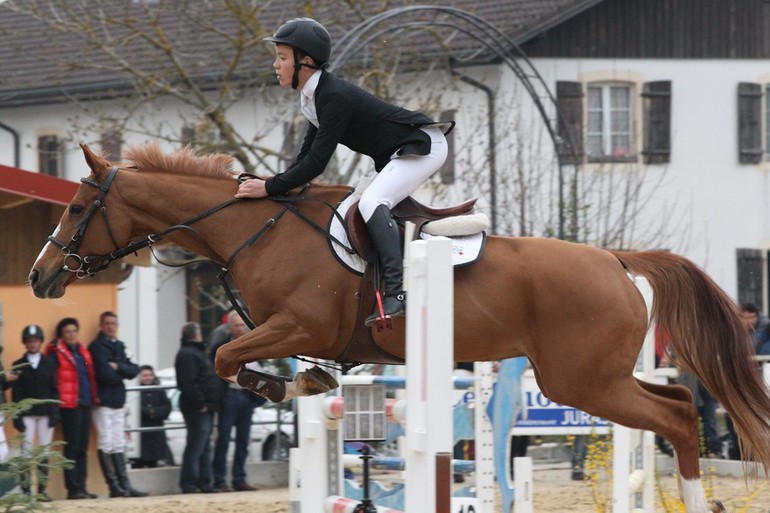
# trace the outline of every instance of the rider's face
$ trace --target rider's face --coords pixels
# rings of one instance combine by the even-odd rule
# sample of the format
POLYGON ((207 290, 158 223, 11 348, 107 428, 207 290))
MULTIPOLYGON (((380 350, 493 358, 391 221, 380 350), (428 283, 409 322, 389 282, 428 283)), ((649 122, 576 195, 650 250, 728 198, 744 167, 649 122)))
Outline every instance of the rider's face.
POLYGON ((291 87, 292 79, 294 71, 294 59, 293 50, 290 46, 279 44, 277 44, 275 48, 276 58, 273 64, 273 67, 281 87, 291 87))

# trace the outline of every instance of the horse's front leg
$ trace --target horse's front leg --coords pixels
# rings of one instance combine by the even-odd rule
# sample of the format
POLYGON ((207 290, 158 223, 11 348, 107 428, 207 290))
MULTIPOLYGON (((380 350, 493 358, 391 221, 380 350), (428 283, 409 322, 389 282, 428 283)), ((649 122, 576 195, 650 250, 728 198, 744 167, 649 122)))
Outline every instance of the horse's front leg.
POLYGON ((301 353, 311 348, 302 344, 312 343, 312 337, 306 332, 300 330, 296 323, 290 322, 280 316, 273 316, 264 323, 240 337, 221 346, 216 353, 215 362, 217 374, 224 379, 236 383, 273 402, 278 402, 298 397, 324 393, 339 386, 334 378, 318 367, 297 373, 293 380, 278 376, 271 375, 249 367, 251 362, 272 358, 280 358, 301 353))

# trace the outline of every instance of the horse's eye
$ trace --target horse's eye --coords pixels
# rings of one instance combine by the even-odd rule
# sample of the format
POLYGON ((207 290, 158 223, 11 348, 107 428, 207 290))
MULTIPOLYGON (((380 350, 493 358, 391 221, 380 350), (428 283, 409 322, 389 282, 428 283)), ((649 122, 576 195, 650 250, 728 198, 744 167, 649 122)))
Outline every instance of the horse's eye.
POLYGON ((83 210, 84 210, 82 205, 81 205, 74 204, 69 207, 69 213, 72 215, 77 215, 83 212, 83 210))

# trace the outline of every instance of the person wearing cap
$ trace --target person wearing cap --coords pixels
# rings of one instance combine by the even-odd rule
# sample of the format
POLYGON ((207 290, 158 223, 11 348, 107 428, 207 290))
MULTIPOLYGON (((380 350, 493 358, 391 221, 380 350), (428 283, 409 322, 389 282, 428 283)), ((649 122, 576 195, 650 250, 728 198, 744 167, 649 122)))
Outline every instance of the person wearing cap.
POLYGON ((179 406, 184 419, 187 431, 179 484, 183 493, 211 493, 220 492, 212 484, 211 436, 213 431, 214 415, 219 408, 223 397, 223 391, 213 365, 206 354, 200 327, 195 321, 183 325, 181 345, 175 359, 175 367, 177 387, 180 391, 179 406))
POLYGON ((92 409, 92 418, 97 434, 98 458, 102 472, 109 489, 109 497, 147 497, 147 493, 136 490, 131 484, 128 476, 125 457, 126 437, 126 412, 125 408, 126 392, 124 381, 135 378, 139 372, 139 366, 131 360, 127 353, 125 343, 117 338, 118 328, 118 317, 114 312, 106 311, 99 316, 99 333, 89 345, 89 350, 93 358, 95 374, 100 404, 92 409))
MULTIPOLYGON (((44 356, 41 351, 45 333, 40 326, 32 324, 25 327, 22 332, 22 341, 26 349, 26 353, 12 364, 18 378, 12 384, 12 400, 16 403, 28 399, 59 401, 59 394, 57 385, 56 370, 50 358, 44 356)), ((59 420, 59 406, 53 402, 34 405, 13 420, 14 427, 24 436, 22 448, 24 454, 29 454, 32 448, 39 446, 47 446, 52 442, 54 429, 59 420)), ((48 468, 44 460, 37 470, 38 480, 37 496, 40 501, 47 502, 51 500, 46 492, 48 477, 48 468)), ((22 492, 31 496, 32 469, 30 469, 20 477, 22 492)))
MULTIPOLYGON (((276 59, 273 64, 280 87, 299 89, 301 110, 309 122, 302 146, 294 162, 283 172, 266 180, 256 179, 245 180, 239 187, 236 198, 257 198, 280 195, 309 182, 325 170, 338 144, 343 144, 352 150, 372 158, 377 175, 361 196, 358 207, 379 260, 385 285, 382 297, 382 312, 378 309, 364 321, 367 326, 373 325, 381 316, 388 318, 404 315, 405 309, 405 294, 403 290, 403 259, 398 229, 390 211, 439 169, 446 159, 448 148, 444 130, 428 116, 393 105, 327 71, 331 50, 331 38, 323 25, 310 18, 295 18, 281 25, 274 35, 264 39, 275 44, 276 59)), ((447 133, 454 127, 454 122, 446 122, 447 133)))

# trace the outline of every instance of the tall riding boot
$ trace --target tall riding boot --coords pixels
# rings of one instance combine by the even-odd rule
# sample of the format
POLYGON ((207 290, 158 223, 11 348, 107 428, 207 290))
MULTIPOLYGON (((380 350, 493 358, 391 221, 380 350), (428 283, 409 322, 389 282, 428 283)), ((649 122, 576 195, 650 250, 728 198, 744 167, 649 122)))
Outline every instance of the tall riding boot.
POLYGON ((98 449, 98 458, 102 472, 109 489, 109 495, 111 498, 118 497, 125 497, 129 495, 119 482, 116 470, 113 466, 113 462, 110 455, 98 449))
POLYGON ((124 453, 113 453, 112 457, 115 469, 120 486, 127 492, 127 496, 134 497, 144 497, 148 495, 148 493, 139 491, 133 488, 130 483, 128 478, 126 464, 124 456, 124 453))
POLYGON ((47 458, 38 464, 37 469, 38 481, 37 494, 39 502, 50 502, 53 500, 47 495, 46 490, 48 481, 49 469, 48 464, 49 462, 47 458))
MULTIPOLYGON (((398 227, 386 205, 378 205, 373 214, 366 224, 370 238, 380 262, 385 283, 382 301, 385 319, 400 316, 405 314, 405 294, 403 290, 403 258, 398 227)), ((372 326, 380 316, 379 306, 377 306, 374 313, 365 320, 365 326, 372 326)))
POLYGON ((19 482, 23 495, 31 495, 31 482, 32 474, 31 469, 27 469, 27 470, 19 475, 19 482))

